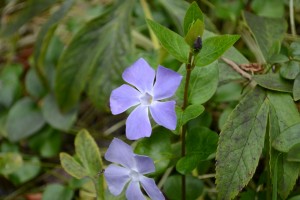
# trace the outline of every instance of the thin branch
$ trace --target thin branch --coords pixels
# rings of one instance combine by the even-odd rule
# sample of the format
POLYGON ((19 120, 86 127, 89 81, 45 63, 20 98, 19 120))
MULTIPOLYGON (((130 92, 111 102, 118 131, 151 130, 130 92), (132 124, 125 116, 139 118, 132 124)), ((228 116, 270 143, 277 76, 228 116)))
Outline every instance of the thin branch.
POLYGON ((290 20, 291 32, 293 36, 296 36, 296 30, 294 16, 294 11, 293 0, 290 0, 289 3, 289 8, 290 20))
POLYGON ((230 66, 237 72, 242 76, 247 79, 250 80, 252 80, 252 76, 241 69, 236 63, 231 60, 228 59, 224 57, 221 58, 221 59, 230 66))

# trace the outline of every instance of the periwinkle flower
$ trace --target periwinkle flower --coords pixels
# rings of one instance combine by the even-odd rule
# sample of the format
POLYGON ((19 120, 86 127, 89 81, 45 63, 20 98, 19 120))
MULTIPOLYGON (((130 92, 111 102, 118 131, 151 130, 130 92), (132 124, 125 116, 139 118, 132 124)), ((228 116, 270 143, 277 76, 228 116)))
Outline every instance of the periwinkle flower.
POLYGON ((128 139, 135 140, 144 137, 149 137, 152 130, 148 112, 150 111, 152 117, 156 123, 171 130, 175 130, 177 121, 175 109, 175 100, 167 101, 161 101, 173 96, 175 93, 183 77, 178 73, 159 65, 155 76, 155 72, 144 59, 141 58, 123 72, 122 77, 129 84, 124 84, 112 91, 110 98, 110 106, 111 110, 114 115, 119 114, 134 106, 137 106, 130 114, 126 121, 126 135, 128 139))
POLYGON ((120 194, 123 190, 126 184, 129 183, 126 192, 126 196, 128 200, 146 200, 141 190, 140 185, 144 188, 145 191, 152 200, 163 200, 165 199, 163 195, 156 185, 154 180, 150 178, 144 176, 144 175, 155 171, 155 167, 153 162, 151 158, 145 156, 134 154, 130 146, 119 139, 114 138, 109 147, 105 155, 105 159, 111 162, 113 162, 121 165, 111 164, 105 169, 104 174, 105 178, 107 182, 108 188, 111 193, 116 196, 120 194))

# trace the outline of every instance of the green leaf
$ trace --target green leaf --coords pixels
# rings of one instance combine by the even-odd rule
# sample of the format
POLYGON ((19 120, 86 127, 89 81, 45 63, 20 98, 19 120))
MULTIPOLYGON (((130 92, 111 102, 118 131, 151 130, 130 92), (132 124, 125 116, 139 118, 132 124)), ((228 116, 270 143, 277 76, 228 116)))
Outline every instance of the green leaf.
MULTIPOLYGON (((218 62, 216 61, 207 66, 201 68, 195 67, 192 72, 189 85, 188 98, 190 104, 202 104, 207 101, 212 97, 216 90, 218 85, 218 62)), ((179 99, 179 101, 183 102, 183 98, 185 81, 186 72, 185 67, 180 67, 179 71, 184 77, 183 76, 182 82, 177 91, 177 96, 179 99)))
POLYGON ((190 172, 197 167, 200 162, 207 159, 210 155, 214 153, 217 149, 218 137, 217 133, 216 133, 205 127, 200 127, 202 128, 195 128, 188 130, 186 141, 186 156, 185 156, 178 161, 176 167, 177 171, 178 171, 183 174, 186 174, 190 172))
POLYGON ((204 23, 202 21, 198 20, 191 26, 191 27, 188 32, 186 36, 185 37, 185 41, 189 44, 191 48, 195 48, 193 47, 194 43, 199 36, 203 37, 202 36, 204 31, 204 23))
POLYGON ((170 131, 161 127, 157 127, 159 128, 155 128, 152 132, 151 137, 142 139, 138 141, 135 149, 135 153, 148 156, 152 158, 154 162, 156 171, 153 173, 158 174, 160 174, 164 172, 168 166, 169 163, 171 158, 172 153, 171 150, 170 131))
POLYGON ((123 70, 127 65, 125 61, 131 51, 129 29, 131 10, 134 2, 131 0, 118 4, 98 17, 88 22, 79 30, 63 53, 60 60, 59 60, 55 85, 55 93, 57 100, 59 106, 65 111, 72 109, 78 103, 80 96, 88 82, 88 95, 96 106, 101 107, 105 107, 111 91, 116 85, 115 81, 120 81, 121 74, 123 70))
POLYGON ((298 75, 300 71, 300 67, 299 62, 293 61, 291 61, 287 63, 282 65, 280 69, 280 74, 283 78, 287 79, 291 79, 291 80, 295 79, 297 75, 298 75))
POLYGON ((295 144, 300 143, 300 123, 298 123, 284 130, 276 139, 273 143, 273 147, 278 150, 282 152, 288 152, 295 144))
POLYGON ((0 174, 6 176, 14 172, 20 168, 22 166, 23 162, 22 156, 18 153, 12 152, 8 152, 2 153, 1 151, 0 156, 0 174))
POLYGON ((81 130, 77 135, 75 139, 75 150, 82 164, 88 173, 90 177, 94 177, 95 176, 101 171, 103 166, 101 156, 99 150, 99 149, 95 141, 92 137, 86 130, 81 130))
POLYGON ((287 29, 287 24, 285 20, 283 19, 279 19, 260 17, 255 15, 248 12, 244 12, 244 17, 259 47, 265 59, 265 60, 269 60, 270 57, 274 54, 280 53, 278 52, 271 52, 272 47, 277 43, 282 41, 284 37, 284 35, 287 29))
POLYGON ((238 193, 249 181, 253 175, 258 164, 261 153, 263 148, 268 116, 268 110, 269 108, 267 103, 266 94, 261 88, 256 88, 245 96, 233 111, 229 117, 220 134, 219 143, 216 158, 217 162, 216 167, 216 180, 219 199, 230 199, 235 197, 238 193))
POLYGON ((204 106, 195 104, 194 105, 190 105, 183 111, 181 108, 177 107, 176 109, 177 119, 177 126, 178 128, 185 124, 192 119, 193 119, 197 117, 205 110, 204 106))
POLYGON ((34 68, 31 68, 27 73, 26 75, 25 82, 26 89, 29 94, 38 99, 42 98, 46 93, 46 91, 41 82, 34 68))
POLYGON ((88 176, 88 173, 84 167, 73 158, 73 157, 66 153, 60 153, 60 161, 63 168, 67 173, 74 177, 78 179, 84 178, 84 177, 88 176))
POLYGON ((28 143, 30 147, 31 148, 36 151, 43 157, 49 158, 50 157, 57 156, 60 150, 61 145, 62 141, 62 133, 59 132, 48 126, 47 127, 43 129, 36 134, 34 135, 30 138, 29 139, 28 143))
POLYGON ((43 103, 42 104, 42 112, 43 116, 47 122, 48 123, 53 127, 60 130, 67 131, 69 130, 76 120, 77 116, 77 109, 74 109, 66 113, 62 113, 59 109, 59 108, 53 95, 52 94, 48 94, 44 99, 43 103))
POLYGON ((276 55, 271 55, 273 56, 269 59, 269 63, 284 63, 289 61, 289 59, 286 55, 280 54, 274 54, 276 55))
POLYGON ((22 166, 16 171, 13 173, 9 175, 10 181, 11 179, 13 183, 17 185, 24 183, 36 177, 39 173, 41 169, 41 164, 40 160, 36 157, 32 157, 28 160, 24 161, 22 166))
POLYGON ((66 14, 70 9, 72 6, 74 2, 73 0, 66 0, 68 1, 64 1, 63 5, 61 6, 59 10, 52 14, 48 21, 42 26, 40 31, 37 37, 36 41, 33 55, 35 64, 38 69, 39 67, 42 72, 43 70, 44 62, 46 54, 46 53, 49 49, 49 45, 51 41, 51 39, 57 27, 58 23, 66 14))
POLYGON ((195 63, 197 67, 205 66, 211 63, 220 57, 227 50, 231 47, 232 47, 235 42, 241 37, 237 35, 220 35, 222 36, 218 36, 210 37, 208 38, 203 41, 202 48, 200 52, 195 58, 195 63))
POLYGON ((300 153, 299 155, 300 149, 300 143, 299 143, 295 145, 289 150, 287 160, 289 161, 296 162, 300 162, 300 153))
MULTIPOLYGON (((181 184, 182 184, 181 180, 181 176, 177 175, 171 175, 173 176, 169 176, 164 185, 163 191, 169 199, 176 200, 181 200, 181 191, 182 193, 181 184)), ((203 193, 204 185, 202 181, 192 176, 186 176, 186 199, 190 200, 194 199, 198 199, 199 196, 203 193)))
POLYGON ((291 93, 292 91, 292 83, 280 77, 279 74, 270 73, 268 74, 257 75, 253 76, 253 78, 257 83, 259 85, 264 88, 271 90, 291 93))
POLYGON ((42 200, 71 200, 73 197, 74 193, 73 189, 72 191, 71 189, 59 184, 48 184, 43 194, 42 200))
POLYGON ((18 12, 8 19, 6 24, 1 24, 1 35, 6 36, 10 36, 16 32, 20 27, 29 21, 35 16, 40 14, 54 4, 58 2, 57 0, 27 0, 29 1, 25 1, 24 5, 21 7, 23 8, 18 14, 18 12))
POLYGON ((153 31, 157 37, 161 44, 168 52, 170 54, 173 56, 178 60, 184 63, 188 63, 188 57, 190 49, 188 45, 185 41, 183 37, 163 26, 153 21, 149 20, 147 20, 147 22, 149 26, 153 31))
POLYGON ((238 83, 234 82, 230 82, 230 83, 219 86, 213 98, 213 101, 218 102, 227 102, 236 101, 240 99, 242 91, 242 86, 238 83))
POLYGON ((45 121, 40 110, 35 103, 30 99, 26 97, 24 97, 24 98, 15 103, 13 107, 11 109, 8 114, 7 122, 6 124, 7 136, 9 140, 15 142, 27 137, 35 133, 42 128, 45 123, 45 121))
POLYGON ((187 34, 189 31, 192 25, 198 20, 200 20, 203 24, 204 20, 203 14, 196 2, 192 2, 185 15, 184 19, 184 23, 183 25, 184 29, 184 33, 187 34))
POLYGON ((284 1, 278 0, 265 0, 263 1, 259 0, 255 0, 251 2, 251 7, 259 16, 263 16, 273 18, 280 18, 284 17, 284 5, 285 5, 284 1))
POLYGON ((294 101, 298 101, 300 98, 300 72, 295 79, 294 81, 293 88, 293 95, 294 101))

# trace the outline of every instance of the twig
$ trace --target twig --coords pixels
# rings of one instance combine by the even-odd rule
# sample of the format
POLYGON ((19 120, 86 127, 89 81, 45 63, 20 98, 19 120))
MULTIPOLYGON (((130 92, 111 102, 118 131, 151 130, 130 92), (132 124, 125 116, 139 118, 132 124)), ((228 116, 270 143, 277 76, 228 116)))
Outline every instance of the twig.
POLYGON ((236 63, 231 60, 228 59, 224 57, 221 57, 222 60, 230 66, 237 72, 245 78, 249 80, 252 80, 252 76, 241 69, 236 63))
POLYGON ((289 3, 289 8, 290 20, 291 32, 293 36, 296 36, 295 19, 294 21, 294 11, 293 0, 290 0, 289 3))

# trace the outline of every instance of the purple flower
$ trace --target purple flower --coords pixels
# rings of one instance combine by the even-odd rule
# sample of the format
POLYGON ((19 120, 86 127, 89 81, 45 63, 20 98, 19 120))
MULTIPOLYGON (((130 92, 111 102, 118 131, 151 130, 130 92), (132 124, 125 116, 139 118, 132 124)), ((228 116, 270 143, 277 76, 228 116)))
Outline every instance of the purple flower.
POLYGON ((122 78, 129 84, 124 84, 112 91, 110 98, 110 107, 113 114, 119 114, 134 106, 138 105, 130 114, 126 122, 126 135, 128 139, 135 140, 144 137, 149 137, 152 130, 148 114, 148 110, 150 110, 151 115, 155 122, 160 125, 171 130, 175 130, 177 120, 175 110, 175 101, 160 101, 172 97, 176 91, 181 81, 182 76, 176 72, 161 66, 158 67, 157 72, 155 77, 155 72, 144 59, 140 58, 133 65, 126 69, 122 75, 122 78))
POLYGON ((116 196, 120 194, 123 190, 126 184, 129 183, 126 192, 126 196, 128 200, 146 200, 141 190, 140 183, 150 198, 154 200, 163 200, 165 199, 163 195, 156 185, 154 180, 150 178, 145 177, 144 174, 150 173, 155 171, 155 167, 153 162, 151 158, 145 156, 134 154, 130 146, 119 139, 114 138, 109 147, 105 155, 105 159, 111 162, 117 163, 121 165, 121 166, 113 164, 109 165, 105 170, 104 175, 106 179, 108 186, 109 190, 112 194, 116 196))

